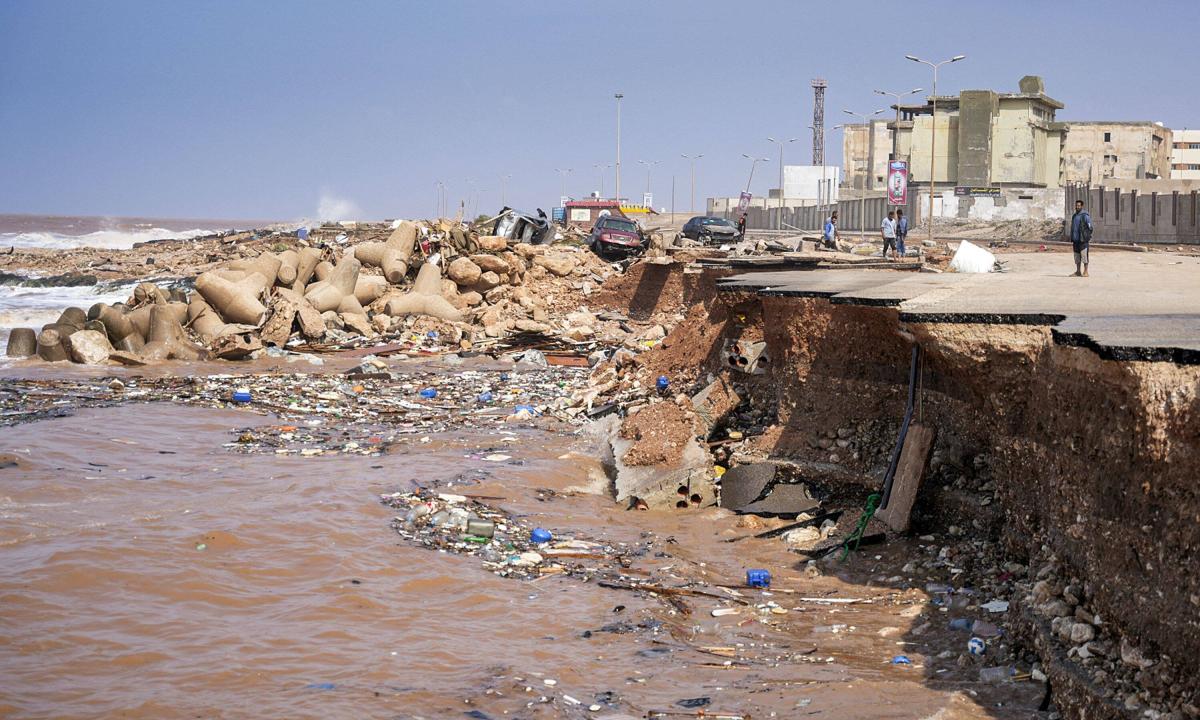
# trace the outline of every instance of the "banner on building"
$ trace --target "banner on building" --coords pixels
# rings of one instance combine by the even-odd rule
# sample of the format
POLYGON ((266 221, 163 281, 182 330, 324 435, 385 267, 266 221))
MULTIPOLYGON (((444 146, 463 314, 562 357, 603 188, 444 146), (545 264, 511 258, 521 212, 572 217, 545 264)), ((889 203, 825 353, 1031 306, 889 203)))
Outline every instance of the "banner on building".
POLYGON ((888 201, 890 205, 907 205, 908 177, 908 166, 906 161, 890 161, 888 167, 887 185, 888 201))
POLYGON ((552 209, 552 218, 553 222, 561 224, 565 222, 566 218, 566 208, 560 206, 552 209))
POLYGON ((742 192, 739 199, 738 210, 739 214, 744 213, 748 210, 749 204, 752 197, 751 193, 747 192, 742 192))
POLYGON ((955 186, 955 195, 961 197, 999 197, 1001 194, 1001 188, 997 187, 975 187, 955 186))

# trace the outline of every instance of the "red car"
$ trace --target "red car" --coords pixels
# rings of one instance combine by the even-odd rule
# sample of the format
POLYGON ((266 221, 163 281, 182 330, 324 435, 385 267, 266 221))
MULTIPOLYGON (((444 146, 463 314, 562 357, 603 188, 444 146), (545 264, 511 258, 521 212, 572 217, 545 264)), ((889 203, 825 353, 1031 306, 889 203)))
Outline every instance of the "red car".
POLYGON ((600 256, 613 255, 625 256, 644 253, 645 243, 641 230, 637 223, 627 218, 609 215, 599 218, 594 225, 588 240, 589 247, 600 256))

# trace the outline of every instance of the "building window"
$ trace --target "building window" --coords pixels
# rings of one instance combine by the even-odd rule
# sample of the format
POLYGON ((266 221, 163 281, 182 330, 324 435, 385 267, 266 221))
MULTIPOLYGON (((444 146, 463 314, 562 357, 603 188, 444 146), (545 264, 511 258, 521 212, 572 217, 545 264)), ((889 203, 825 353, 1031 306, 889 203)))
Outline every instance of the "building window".
POLYGON ((1200 143, 1188 143, 1187 145, 1187 149, 1200 149, 1200 143))
POLYGON ((1105 132, 1103 135, 1103 141, 1107 143, 1107 142, 1111 142, 1111 132, 1105 132))
POLYGON ((1114 155, 1109 155, 1105 154, 1104 157, 1104 161, 1107 163, 1118 164, 1118 156, 1114 155))

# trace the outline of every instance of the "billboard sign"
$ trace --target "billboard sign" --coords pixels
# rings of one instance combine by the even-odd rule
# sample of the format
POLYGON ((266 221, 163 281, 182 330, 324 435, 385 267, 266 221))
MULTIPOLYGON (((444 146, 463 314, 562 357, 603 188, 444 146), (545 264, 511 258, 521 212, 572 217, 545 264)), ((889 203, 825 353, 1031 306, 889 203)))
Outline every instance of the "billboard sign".
POLYGON ((908 166, 906 161, 890 161, 888 165, 887 186, 888 201, 890 205, 907 205, 908 177, 908 166))
POLYGON ((650 209, 653 205, 653 196, 651 192, 643 193, 642 200, 642 205, 650 209))
POLYGON ((737 211, 740 213, 745 213, 749 206, 750 201, 752 197, 751 193, 747 192, 741 192, 737 211))

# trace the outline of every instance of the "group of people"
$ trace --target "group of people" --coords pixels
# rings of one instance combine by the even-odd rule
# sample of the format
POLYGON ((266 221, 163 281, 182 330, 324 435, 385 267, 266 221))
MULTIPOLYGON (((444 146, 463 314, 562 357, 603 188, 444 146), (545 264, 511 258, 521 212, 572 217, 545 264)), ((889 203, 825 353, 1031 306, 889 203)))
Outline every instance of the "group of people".
MULTIPOLYGON (((882 256, 887 258, 890 248, 892 260, 896 260, 906 255, 906 246, 905 242, 909 231, 909 222, 902 209, 890 210, 879 228, 884 244, 882 256)), ((840 236, 837 228, 838 212, 834 211, 825 222, 823 236, 823 243, 826 247, 836 249, 840 236)))
MULTIPOLYGON (((1090 214, 1086 211, 1082 199, 1075 202, 1075 212, 1071 220, 1070 235, 1076 269, 1073 276, 1080 277, 1088 277, 1089 249, 1094 227, 1090 214)), ((909 222, 902 209, 888 212, 881 225, 880 231, 883 242, 883 257, 888 257, 889 248, 893 260, 906 255, 905 241, 909 231, 909 222)), ((825 222, 823 234, 823 244, 829 248, 836 249, 840 236, 837 228, 838 212, 834 211, 825 222)))

